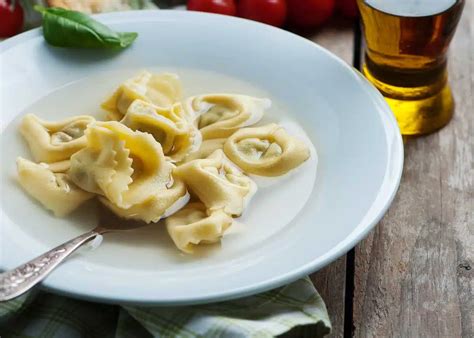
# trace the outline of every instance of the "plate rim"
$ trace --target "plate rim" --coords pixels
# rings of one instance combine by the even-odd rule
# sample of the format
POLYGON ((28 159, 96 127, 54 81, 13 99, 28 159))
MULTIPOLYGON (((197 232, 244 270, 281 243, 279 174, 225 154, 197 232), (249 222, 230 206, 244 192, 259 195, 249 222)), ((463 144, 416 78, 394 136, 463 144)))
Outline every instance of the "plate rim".
MULTIPOLYGON (((215 302, 239 298, 266 291, 289 283, 318 270, 334 261, 349 251, 363 239, 375 226, 385 214, 393 201, 399 188, 403 170, 404 156, 403 141, 395 117, 383 97, 358 70, 352 67, 333 53, 316 43, 290 32, 264 24, 241 18, 225 16, 226 20, 241 21, 246 25, 279 31, 279 34, 286 34, 312 46, 338 63, 360 83, 363 90, 371 97, 379 117, 386 119, 387 123, 382 123, 385 137, 392 131, 392 152, 387 161, 383 183, 387 181, 387 172, 391 173, 390 183, 382 192, 383 184, 381 184, 378 194, 373 202, 371 208, 378 200, 380 205, 377 209, 376 215, 362 225, 364 219, 354 226, 354 230, 330 250, 323 255, 306 264, 279 276, 246 286, 190 298, 161 301, 154 299, 139 299, 126 294, 112 297, 72 290, 64 286, 51 285, 47 279, 39 287, 61 295, 106 303, 144 305, 189 305, 215 302), (355 234, 353 233, 359 228, 363 228, 355 234)), ((196 16, 207 17, 211 20, 217 17, 225 17, 220 15, 206 13, 170 10, 140 10, 98 14, 93 17, 108 23, 130 21, 143 21, 152 19, 159 20, 168 15, 177 16, 196 16)), ((6 40, 0 43, 0 58, 5 51, 29 40, 40 36, 41 28, 36 28, 6 40)), ((3 264, 3 259, 0 263, 0 270, 3 264)))

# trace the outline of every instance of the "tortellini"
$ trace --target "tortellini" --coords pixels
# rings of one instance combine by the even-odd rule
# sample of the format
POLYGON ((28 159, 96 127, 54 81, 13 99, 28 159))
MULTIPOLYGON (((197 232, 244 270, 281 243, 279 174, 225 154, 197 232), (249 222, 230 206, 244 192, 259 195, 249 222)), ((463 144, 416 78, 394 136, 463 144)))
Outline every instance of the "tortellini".
POLYGON ((205 206, 200 203, 191 203, 172 216, 166 219, 167 230, 170 236, 177 247, 184 252, 188 253, 192 253, 195 246, 204 243, 213 243, 219 241, 223 234, 232 223, 233 219, 221 209, 208 212, 205 206))
POLYGON ((193 152, 184 158, 183 163, 188 162, 197 159, 203 159, 209 156, 214 152, 219 149, 223 149, 224 144, 227 139, 223 138, 218 138, 220 139, 212 139, 206 140, 202 142, 200 147, 197 151, 193 152))
POLYGON ((301 141, 291 136, 280 126, 276 124, 270 124, 262 127, 247 128, 241 129, 228 138, 224 146, 224 151, 228 158, 237 165, 245 172, 262 176, 280 176, 297 167, 309 158, 310 154, 308 147, 301 141))
POLYGON ((17 166, 20 185, 34 198, 57 216, 64 216, 97 195, 101 203, 120 217, 156 224, 164 218, 168 233, 179 250, 186 253, 193 253, 195 247, 202 244, 218 242, 233 222, 233 218, 241 216, 257 189, 257 184, 247 175, 280 176, 299 166, 309 158, 310 150, 305 143, 291 136, 277 123, 256 127, 271 104, 271 100, 236 94, 210 94, 194 96, 183 101, 181 84, 177 75, 169 73, 155 74, 144 71, 123 83, 101 106, 109 113, 109 121, 97 121, 91 116, 78 116, 59 122, 46 122, 29 113, 23 120, 20 129, 30 148, 36 163, 18 157, 17 166))
POLYGON ((134 100, 139 99, 164 108, 169 107, 176 102, 182 99, 182 87, 179 78, 176 74, 169 73, 157 74, 152 74, 144 70, 143 72, 121 84, 111 97, 102 104, 102 108, 109 112, 109 118, 113 120, 121 120, 134 100))
POLYGON ((112 121, 108 122, 98 122, 90 126, 86 131, 87 147, 78 152, 71 157, 71 166, 69 173, 72 180, 80 187, 87 191, 103 195, 120 208, 129 208, 136 204, 142 203, 158 190, 165 188, 170 181, 173 165, 165 160, 161 146, 150 134, 132 130, 118 122, 112 121))
POLYGON ((27 114, 21 122, 20 131, 27 142, 33 157, 38 162, 54 162, 66 160, 73 154, 86 146, 86 139, 84 136, 84 131, 90 123, 94 122, 94 118, 90 116, 78 116, 57 122, 51 122, 40 119, 32 114, 27 114))
POLYGON ((181 103, 177 103, 168 108, 161 108, 150 103, 140 100, 135 100, 129 107, 126 114, 121 122, 132 129, 150 133, 162 146, 164 154, 170 158, 174 162, 182 160, 188 154, 199 149, 201 142, 201 134, 191 122, 186 119, 181 103))
POLYGON ((205 159, 199 159, 188 162, 177 167, 174 171, 174 175, 184 181, 192 192, 202 201, 207 208, 212 211, 222 209, 227 213, 234 216, 240 216, 243 210, 246 202, 254 193, 256 189, 256 185, 250 178, 245 175, 226 158, 222 150, 216 150, 212 155, 205 159))
POLYGON ((50 163, 39 163, 44 166, 45 166, 50 170, 55 173, 65 173, 69 170, 70 166, 70 159, 66 160, 50 163))
POLYGON ((20 184, 28 194, 37 200, 46 208, 52 211, 57 216, 65 216, 77 208, 86 201, 95 196, 78 188, 74 183, 70 181, 67 175, 63 173, 54 173, 44 164, 37 164, 20 157, 17 160, 17 169, 20 184))
POLYGON ((156 223, 163 217, 167 217, 179 210, 189 201, 189 196, 185 184, 181 181, 177 180, 169 187, 164 187, 158 190, 143 201, 128 208, 121 208, 112 203, 107 199, 103 197, 100 198, 100 201, 120 217, 128 219, 140 220, 149 223, 151 222, 156 223))
POLYGON ((271 101, 267 99, 261 99, 249 96, 242 95, 222 94, 209 94, 190 98, 187 102, 187 109, 190 115, 195 116, 196 123, 202 134, 203 139, 222 138, 228 137, 240 128, 253 125, 259 121, 263 116, 264 111, 270 107, 271 101))

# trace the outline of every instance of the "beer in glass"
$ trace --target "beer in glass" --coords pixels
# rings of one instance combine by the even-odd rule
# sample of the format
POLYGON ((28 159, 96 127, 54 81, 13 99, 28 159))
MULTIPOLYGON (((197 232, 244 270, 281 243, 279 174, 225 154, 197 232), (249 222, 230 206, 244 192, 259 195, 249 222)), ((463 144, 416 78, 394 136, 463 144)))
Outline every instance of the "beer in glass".
POLYGON ((402 133, 406 135, 414 135, 430 133, 446 125, 452 117, 454 106, 452 95, 447 79, 447 50, 461 15, 465 0, 357 0, 361 15, 366 45, 365 60, 363 67, 363 73, 382 93, 395 114, 402 133))

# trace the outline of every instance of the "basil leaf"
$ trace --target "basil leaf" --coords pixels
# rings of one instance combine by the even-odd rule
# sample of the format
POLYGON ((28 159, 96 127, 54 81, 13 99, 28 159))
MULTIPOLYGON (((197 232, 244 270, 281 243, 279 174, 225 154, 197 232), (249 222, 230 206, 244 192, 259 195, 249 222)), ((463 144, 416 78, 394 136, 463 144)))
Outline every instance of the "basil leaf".
POLYGON ((108 27, 93 19, 89 16, 80 12, 55 7, 49 8, 45 8, 41 6, 35 6, 35 10, 41 13, 43 17, 43 34, 46 41, 53 46, 61 47, 84 48, 126 48, 138 37, 138 33, 128 32, 119 33, 112 30, 108 27))

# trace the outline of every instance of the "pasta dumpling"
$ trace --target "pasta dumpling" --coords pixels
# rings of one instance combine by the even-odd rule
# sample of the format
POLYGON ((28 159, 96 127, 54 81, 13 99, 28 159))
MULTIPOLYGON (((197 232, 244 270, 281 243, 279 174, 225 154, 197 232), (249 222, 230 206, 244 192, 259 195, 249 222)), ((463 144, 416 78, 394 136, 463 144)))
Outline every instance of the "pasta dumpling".
POLYGON ((234 216, 239 216, 242 212, 246 201, 256 192, 256 185, 250 178, 246 176, 226 158, 222 150, 216 150, 212 155, 205 159, 199 159, 188 162, 177 167, 174 171, 175 176, 180 178, 186 183, 188 187, 204 204, 210 211, 222 209, 227 213, 234 216))
POLYGON ((173 161, 180 161, 189 153, 195 151, 199 148, 201 141, 201 135, 194 125, 185 118, 184 112, 181 103, 177 103, 169 108, 161 108, 145 101, 137 99, 130 106, 121 122, 132 129, 150 133, 162 146, 164 154, 168 156, 173 161))
POLYGON ((63 173, 53 173, 46 165, 34 163, 20 157, 17 160, 17 167, 19 182, 25 191, 42 204, 46 208, 54 213, 57 217, 65 216, 77 208, 86 201, 94 197, 94 195, 78 188, 74 183, 70 181, 67 175, 63 173))
POLYGON ((70 160, 62 160, 64 161, 60 161, 51 163, 43 163, 45 162, 39 163, 43 166, 45 166, 54 173, 65 173, 69 170, 70 166, 70 160))
POLYGON ((267 99, 261 99, 249 96, 242 95, 222 94, 210 94, 193 97, 187 100, 187 109, 190 115, 194 116, 196 123, 202 134, 203 139, 222 138, 228 137, 240 128, 252 125, 258 122, 263 116, 264 110, 271 106, 271 101, 267 99))
POLYGON ((89 124, 95 121, 93 117, 89 116, 78 116, 57 122, 51 122, 43 120, 32 114, 27 114, 23 119, 20 126, 20 132, 26 140, 28 144, 33 157, 38 162, 54 162, 66 160, 73 154, 86 146, 86 140, 84 133, 89 124))
POLYGON ((183 182, 178 180, 175 180, 171 187, 163 187, 150 195, 143 201, 128 208, 121 208, 116 205, 105 198, 100 197, 100 201, 117 215, 127 219, 141 220, 147 223, 156 223, 163 217, 167 217, 173 214, 184 206, 189 200, 189 195, 183 182))
MULTIPOLYGON (((268 186, 266 180, 255 176, 280 176, 299 166, 309 158, 310 154, 317 154, 310 141, 303 142, 289 135, 284 128, 276 124, 261 125, 264 112, 271 106, 271 100, 245 95, 224 93, 196 95, 183 100, 183 92, 179 77, 171 73, 154 74, 145 70, 119 85, 101 105, 108 114, 106 121, 97 121, 91 116, 78 116, 55 122, 44 121, 32 114, 25 115, 19 129, 30 147, 34 162, 21 158, 17 159, 19 183, 26 192, 57 216, 66 215, 96 195, 103 207, 99 215, 104 222, 115 221, 110 212, 123 219, 151 223, 163 223, 179 251, 192 254, 198 245, 219 242, 236 217, 240 216, 257 190, 257 184, 268 186)), ((198 73, 189 73, 206 86, 209 79, 198 73)), ((287 184, 297 187, 299 183, 285 177, 283 195, 287 184)), ((287 128, 305 135, 298 126, 288 122, 287 128)), ((253 217, 248 217, 247 221, 253 221, 253 217)), ((316 160, 306 164, 316 164, 316 160)), ((305 165, 304 170, 312 168, 305 165)))
POLYGON ((178 75, 170 73, 154 74, 144 71, 136 76, 125 81, 106 101, 102 103, 102 108, 109 112, 110 119, 118 121, 126 114, 127 110, 134 100, 139 99, 165 108, 182 99, 182 87, 178 75))
POLYGON ((224 146, 224 151, 228 158, 247 173, 263 176, 280 176, 297 167, 307 160, 310 155, 308 147, 301 141, 291 136, 280 126, 276 124, 269 124, 265 126, 241 129, 228 138, 224 146))
POLYGON ((211 243, 218 242, 226 230, 232 223, 233 219, 222 210, 206 211, 206 207, 201 203, 191 203, 166 220, 167 231, 175 244, 181 251, 188 253, 192 253, 195 246, 202 243, 211 243))
POLYGON ((87 147, 78 152, 71 157, 71 167, 68 173, 73 181, 80 187, 87 191, 103 195, 114 204, 121 208, 128 208, 143 201, 170 182, 171 173, 173 165, 166 161, 160 144, 149 134, 137 131, 133 131, 119 122, 111 121, 107 122, 98 122, 90 126, 86 131, 87 147))
POLYGON ((202 142, 200 148, 196 151, 191 153, 187 156, 185 158, 182 163, 187 162, 197 159, 201 159, 205 158, 209 156, 214 152, 219 149, 223 149, 224 144, 226 140, 225 138, 220 138, 218 139, 212 139, 206 140, 202 142))

